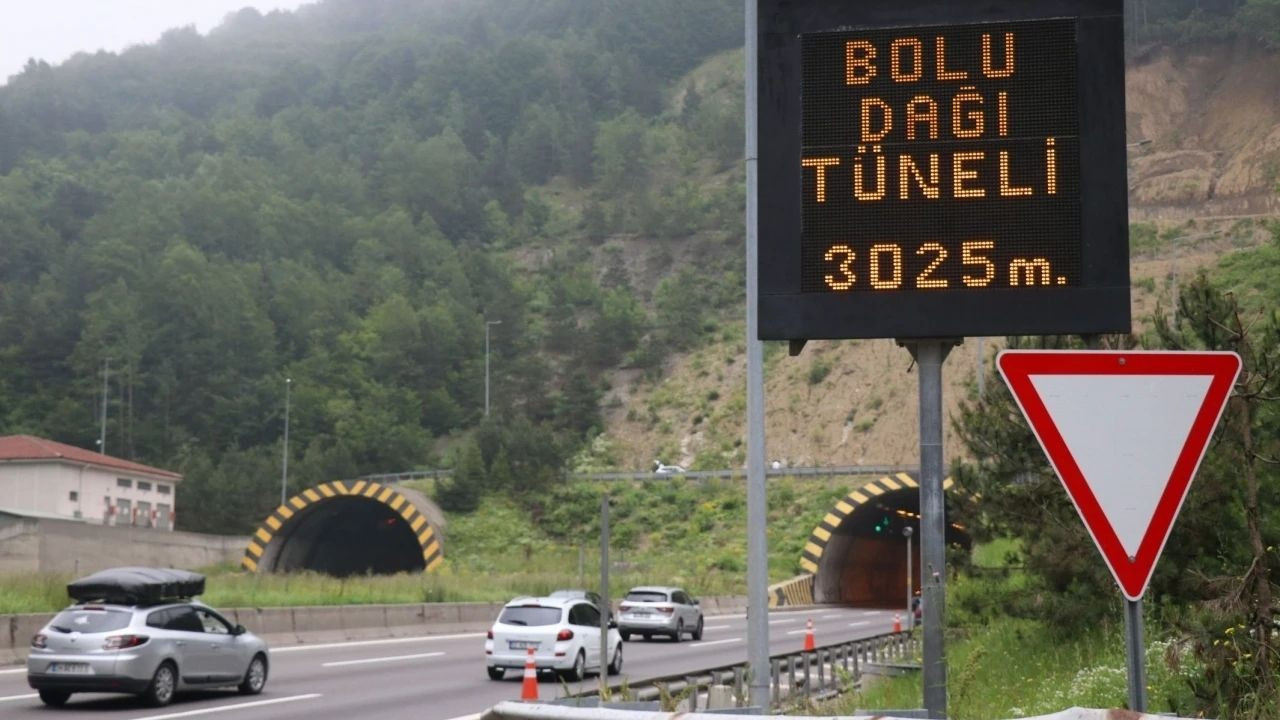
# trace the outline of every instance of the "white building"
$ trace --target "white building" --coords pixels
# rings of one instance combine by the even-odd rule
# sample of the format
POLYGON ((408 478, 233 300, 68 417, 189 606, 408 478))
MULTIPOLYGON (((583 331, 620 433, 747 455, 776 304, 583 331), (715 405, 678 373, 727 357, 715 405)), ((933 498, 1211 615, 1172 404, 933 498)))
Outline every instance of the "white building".
POLYGON ((79 520, 91 523, 173 530, 176 510, 176 487, 183 477, 179 474, 29 435, 0 436, 0 511, 79 520))

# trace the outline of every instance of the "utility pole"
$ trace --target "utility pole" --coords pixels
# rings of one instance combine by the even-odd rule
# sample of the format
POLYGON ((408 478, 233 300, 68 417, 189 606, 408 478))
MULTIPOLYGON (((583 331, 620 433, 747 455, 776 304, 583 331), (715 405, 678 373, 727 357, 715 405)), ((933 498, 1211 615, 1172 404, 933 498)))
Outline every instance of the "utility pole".
POLYGON ((912 526, 908 526, 903 529, 903 533, 906 539, 907 556, 906 554, 907 597, 906 610, 908 620, 907 625, 910 628, 914 628, 915 624, 914 620, 913 603, 913 576, 912 537, 914 530, 912 526))
POLYGON ((102 403, 101 411, 100 434, 98 442, 98 448, 100 453, 105 455, 105 444, 108 400, 109 386, 108 382, 110 357, 104 360, 102 403))
POLYGON ((764 394, 764 363, 763 342, 759 339, 758 160, 758 124, 757 109, 758 87, 758 0, 745 0, 745 148, 746 209, 745 213, 747 322, 746 353, 747 441, 747 574, 748 596, 747 626, 749 673, 749 702, 767 713, 771 712, 768 608, 767 505, 765 459, 764 394))
POLYGON ((488 417, 490 409, 490 327, 494 325, 501 324, 502 320, 485 321, 485 393, 484 416, 488 417))
POLYGON ((283 447, 282 458, 282 479, 280 504, 283 506, 286 503, 287 495, 288 462, 289 452, 289 431, 290 409, 290 398, 291 378, 286 377, 286 389, 284 423, 283 447))
POLYGON ((609 594, 609 553, 610 535, 609 498, 607 492, 602 498, 601 505, 600 564, 600 595, 601 599, 600 640, 600 676, 604 676, 606 672, 605 668, 609 663, 608 648, 609 629, 611 617, 611 602, 609 594))

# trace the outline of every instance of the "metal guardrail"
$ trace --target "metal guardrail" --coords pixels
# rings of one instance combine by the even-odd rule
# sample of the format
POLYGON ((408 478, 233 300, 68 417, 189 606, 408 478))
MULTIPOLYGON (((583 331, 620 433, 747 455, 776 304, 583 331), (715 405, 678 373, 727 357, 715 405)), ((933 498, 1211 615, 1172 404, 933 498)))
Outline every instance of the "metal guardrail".
MULTIPOLYGON (((918 472, 917 466, 880 465, 853 465, 849 466, 766 468, 766 476, 784 477, 789 476, 835 476, 888 475, 900 472, 918 472)), ((576 479, 603 480, 667 480, 675 478, 700 479, 745 477, 747 471, 743 468, 707 471, 688 471, 677 473, 661 474, 650 471, 579 473, 570 476, 576 479)))
MULTIPOLYGON (((819 647, 814 650, 775 655, 770 658, 772 699, 776 709, 833 696, 860 683, 868 665, 908 667, 921 649, 919 634, 904 631, 819 647)), ((670 697, 685 696, 683 709, 693 713, 699 710, 699 696, 715 685, 729 686, 737 708, 747 706, 747 663, 738 663, 700 671, 648 678, 627 686, 630 700, 647 701, 658 700, 665 694, 670 697)), ((600 689, 575 694, 574 698, 600 698, 600 689)), ((610 695, 622 695, 623 685, 619 683, 608 686, 610 695)))
MULTIPOLYGON (((846 466, 766 468, 766 476, 780 477, 833 476, 870 476, 891 475, 901 472, 918 473, 918 466, 886 465, 850 465, 846 466)), ((677 473, 659 474, 652 471, 628 471, 570 474, 570 478, 585 480, 654 480, 689 479, 720 479, 745 477, 746 471, 742 468, 707 471, 686 471, 677 473)), ((452 475, 452 469, 423 470, 363 475, 354 479, 384 482, 397 482, 414 479, 447 477, 452 475)))

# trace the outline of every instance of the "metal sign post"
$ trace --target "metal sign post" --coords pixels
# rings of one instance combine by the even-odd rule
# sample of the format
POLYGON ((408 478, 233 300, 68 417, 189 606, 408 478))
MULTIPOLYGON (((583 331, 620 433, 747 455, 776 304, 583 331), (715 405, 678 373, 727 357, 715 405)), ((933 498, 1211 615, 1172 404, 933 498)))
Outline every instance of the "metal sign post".
POLYGON ((758 11, 757 0, 745 0, 745 92, 746 254, 747 317, 746 355, 747 396, 747 569, 748 603, 747 624, 750 704, 767 709, 771 707, 769 678, 770 673, 768 610, 767 505, 765 473, 764 393, 763 346, 759 332, 758 173, 758 121, 756 111, 758 88, 758 11))
POLYGON ((942 446, 942 389, 941 366, 951 348, 959 342, 955 340, 921 340, 905 343, 918 366, 920 442, 920 480, 919 485, 921 542, 923 653, 923 699, 928 718, 945 718, 947 701, 946 670, 943 632, 945 612, 945 509, 942 483, 944 474, 942 446))
POLYGON ((600 647, 600 677, 604 678, 606 673, 604 669, 608 662, 608 642, 611 607, 609 593, 609 497, 607 493, 602 497, 601 508, 601 526, 600 541, 601 552, 600 575, 601 616, 600 625, 601 630, 600 647))
POLYGON ((1128 680, 1128 699, 1129 709, 1138 712, 1146 712, 1147 701, 1145 663, 1145 647, 1143 635, 1142 601, 1125 599, 1126 660, 1128 680))

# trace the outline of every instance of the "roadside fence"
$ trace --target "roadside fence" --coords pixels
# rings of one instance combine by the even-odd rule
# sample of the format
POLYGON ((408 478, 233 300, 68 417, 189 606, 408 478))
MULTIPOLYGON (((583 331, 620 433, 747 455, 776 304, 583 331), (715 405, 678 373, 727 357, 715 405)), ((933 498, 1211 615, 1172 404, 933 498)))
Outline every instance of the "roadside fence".
MULTIPOLYGON (((847 466, 766 468, 766 477, 813 477, 872 476, 892 475, 900 472, 917 473, 919 467, 894 465, 851 465, 847 466)), ((579 480, 651 480, 660 481, 678 479, 720 479, 745 477, 747 471, 743 468, 731 469, 677 472, 661 474, 651 471, 628 471, 581 473, 570 473, 569 478, 579 480)), ((453 471, 448 468, 365 475, 355 479, 391 483, 418 479, 450 477, 453 471)))
MULTIPOLYGON (((775 707, 783 708, 828 698, 860 684, 864 674, 898 674, 919 669, 920 636, 911 632, 885 634, 817 648, 813 650, 773 655, 770 660, 770 683, 775 707)), ((745 711, 747 703, 748 669, 747 664, 734 664, 697 672, 648 678, 623 688, 620 684, 608 687, 603 696, 598 688, 556 702, 560 704, 592 707, 614 699, 665 704, 678 703, 678 709, 689 712, 735 708, 745 711)), ((675 706, 661 709, 675 710, 675 706)))

